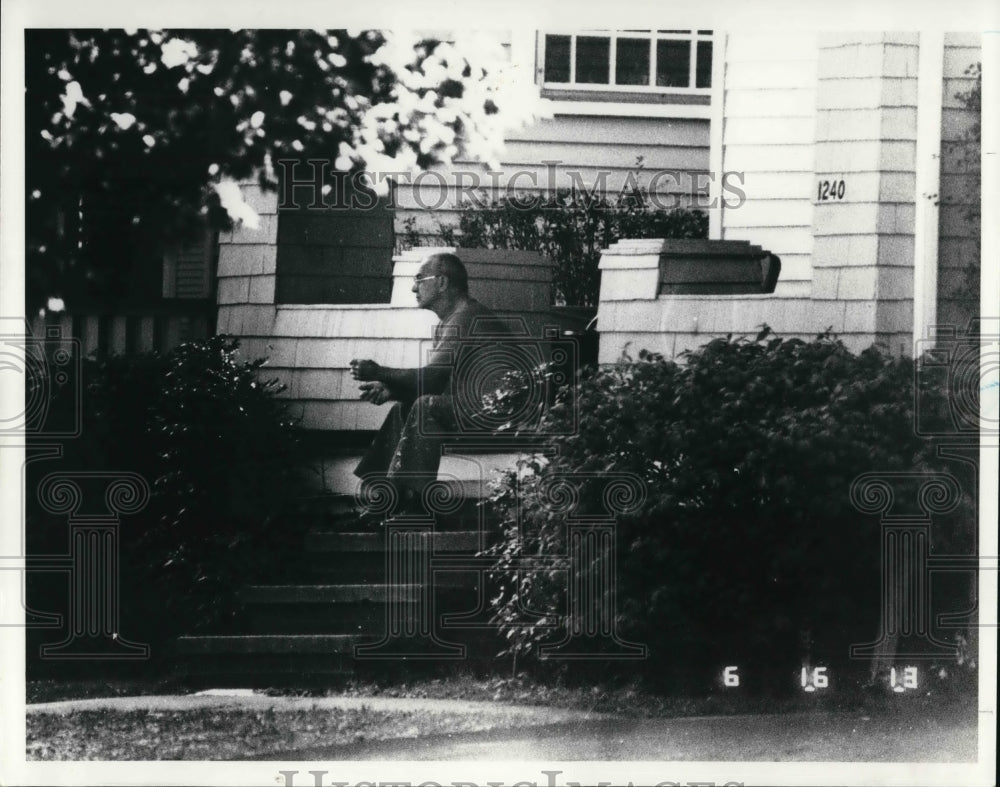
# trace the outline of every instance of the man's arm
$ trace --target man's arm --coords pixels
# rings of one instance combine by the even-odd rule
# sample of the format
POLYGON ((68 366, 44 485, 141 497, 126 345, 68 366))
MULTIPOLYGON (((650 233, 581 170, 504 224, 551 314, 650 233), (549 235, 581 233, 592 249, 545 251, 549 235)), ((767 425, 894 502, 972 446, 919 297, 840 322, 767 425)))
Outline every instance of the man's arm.
POLYGON ((417 378, 415 369, 400 369, 382 366, 374 361, 365 359, 361 360, 354 359, 350 365, 352 377, 358 381, 379 383, 391 391, 391 398, 399 400, 411 400, 416 398, 417 378))
POLYGON ((389 388, 380 382, 371 381, 362 383, 359 387, 361 391, 360 397, 362 401, 366 401, 377 405, 381 405, 395 398, 389 388))
POLYGON ((354 379, 364 382, 379 382, 391 390, 393 400, 412 400, 421 394, 441 393, 446 389, 451 370, 448 366, 434 366, 415 369, 404 369, 383 366, 371 360, 356 360, 351 360, 351 372, 354 379))

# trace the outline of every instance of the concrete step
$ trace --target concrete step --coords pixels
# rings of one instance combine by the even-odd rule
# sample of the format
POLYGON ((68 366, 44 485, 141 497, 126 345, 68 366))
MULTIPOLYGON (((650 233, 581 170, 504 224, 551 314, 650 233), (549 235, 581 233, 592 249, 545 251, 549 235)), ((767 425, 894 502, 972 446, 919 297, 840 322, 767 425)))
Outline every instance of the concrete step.
MULTIPOLYGON (((232 653, 228 652, 176 656, 173 661, 173 679, 195 688, 217 688, 230 687, 266 689, 281 686, 300 689, 311 686, 326 690, 345 684, 350 680, 378 681, 394 674, 400 678, 434 674, 453 662, 443 662, 432 654, 423 658, 404 655, 392 658, 355 659, 349 654, 299 653, 232 653)), ((463 636, 458 640, 477 653, 483 648, 473 636, 463 636)), ((477 656, 472 656, 468 664, 485 666, 485 662, 477 656)), ((419 654, 420 646, 415 645, 411 652, 419 654)), ((377 638, 365 637, 364 641, 377 642, 377 638)))
POLYGON ((258 655, 305 655, 346 656, 352 659, 354 645, 371 640, 371 638, 347 634, 286 634, 272 635, 196 635, 179 637, 176 642, 177 652, 184 655, 230 655, 235 656, 258 655))
POLYGON ((383 584, 386 576, 386 554, 381 551, 347 552, 333 552, 307 551, 302 554, 295 566, 295 577, 305 584, 383 584))
MULTIPOLYGON (((342 530, 375 531, 381 528, 381 522, 362 522, 361 517, 363 510, 361 503, 353 494, 333 493, 320 493, 309 498, 310 506, 319 516, 319 529, 342 530)), ((428 521, 433 520, 436 529, 442 531, 480 529, 498 529, 480 495, 467 495, 463 493, 458 496, 459 500, 449 502, 444 511, 425 511, 424 515, 428 521)), ((388 516, 394 515, 390 510, 388 516)))
MULTIPOLYGON (((255 585, 242 588, 238 595, 246 605, 263 604, 287 604, 330 605, 354 603, 386 603, 390 598, 390 586, 379 583, 351 584, 255 585)), ((462 589, 469 588, 474 575, 459 571, 435 571, 433 589, 462 589)), ((395 601, 418 601, 422 596, 423 588, 415 583, 392 586, 391 598, 395 601)))
MULTIPOLYGON (((359 532, 345 532, 322 530, 316 530, 306 534, 304 549, 308 552, 325 553, 374 553, 385 554, 387 544, 385 533, 359 532)), ((491 535, 480 531, 465 530, 467 531, 435 531, 424 534, 420 537, 435 554, 444 553, 464 552, 475 554, 488 546, 491 535)))
POLYGON ((329 686, 329 680, 345 680, 356 676, 359 671, 351 654, 271 654, 226 652, 222 653, 202 653, 195 655, 180 654, 174 658, 174 677, 196 687, 269 687, 280 684, 297 685, 317 681, 319 685, 329 686))
MULTIPOLYGON (((293 583, 298 584, 326 585, 331 584, 381 584, 386 581, 387 557, 385 552, 373 552, 348 553, 328 552, 312 552, 304 554, 296 563, 293 583)), ((438 552, 433 557, 436 585, 457 585, 476 581, 475 569, 489 569, 493 563, 493 559, 476 557, 474 552, 438 552), (467 576, 462 576, 461 569, 467 569, 467 576)))
MULTIPOLYGON (((328 634, 362 636, 368 639, 378 639, 386 630, 386 605, 382 603, 361 603, 324 606, 283 605, 279 604, 263 605, 247 611, 244 622, 248 635, 290 635, 328 634)), ((416 618, 418 611, 415 605, 409 604, 404 614, 416 618)))
MULTIPOLYGON (((423 524, 432 522, 436 531, 447 532, 477 529, 491 531, 500 529, 496 521, 478 500, 466 500, 457 509, 445 513, 439 512, 432 513, 426 512, 420 517, 404 518, 394 517, 387 521, 402 523, 413 521, 423 524)), ((315 529, 331 531, 354 532, 383 532, 386 520, 382 519, 369 520, 362 519, 359 507, 354 506, 348 511, 330 512, 317 519, 315 529)))
MULTIPOLYGON (((505 452, 477 453, 470 451, 444 455, 439 466, 438 480, 443 481, 451 487, 454 493, 464 497, 480 499, 488 495, 488 486, 503 471, 515 469, 519 459, 528 457, 525 452, 511 450, 505 452)), ((359 479, 353 473, 363 454, 362 450, 321 458, 317 464, 321 477, 319 481, 322 490, 328 493, 352 496, 358 491, 359 479)))
MULTIPOLYGON (((442 653, 453 659, 456 655, 452 645, 441 646, 441 641, 424 638, 391 640, 387 643, 392 654, 367 654, 360 658, 354 658, 354 646, 359 645, 376 645, 384 641, 382 636, 346 634, 250 634, 221 636, 188 636, 179 638, 175 644, 175 674, 182 677, 212 676, 213 683, 240 676, 245 685, 268 685, 274 675, 283 675, 300 680, 319 675, 348 675, 403 667, 415 659, 431 666, 438 664, 442 653)), ((460 642, 473 643, 482 635, 478 632, 449 632, 445 642, 460 642)))
MULTIPOLYGON (((239 593, 240 600, 248 604, 316 604, 329 605, 339 603, 384 603, 389 597, 389 589, 387 585, 378 583, 370 584, 320 584, 298 585, 257 585, 244 587, 239 593)), ((414 601, 419 599, 422 588, 417 585, 397 585, 394 589, 393 598, 401 600, 414 601)))
POLYGON ((475 609, 479 601, 479 589, 475 577, 457 572, 440 572, 436 577, 432 593, 426 595, 419 585, 397 585, 391 590, 386 586, 347 585, 333 586, 257 586, 245 588, 241 595, 245 603, 245 626, 250 634, 293 634, 332 633, 376 636, 385 633, 390 602, 395 613, 415 621, 423 614, 429 614, 435 620, 440 620, 441 615, 466 612, 475 609))

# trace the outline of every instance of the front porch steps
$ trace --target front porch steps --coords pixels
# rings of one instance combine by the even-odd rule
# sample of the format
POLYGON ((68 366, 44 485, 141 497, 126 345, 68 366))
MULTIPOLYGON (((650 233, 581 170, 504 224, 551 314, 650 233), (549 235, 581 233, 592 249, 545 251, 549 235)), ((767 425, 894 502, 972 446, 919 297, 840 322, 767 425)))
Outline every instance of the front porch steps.
POLYGON ((231 632, 182 636, 176 642, 177 670, 194 681, 216 684, 261 685, 333 675, 346 676, 415 659, 433 659, 436 653, 454 657, 454 648, 484 636, 485 604, 483 581, 488 560, 475 556, 497 536, 494 529, 485 525, 477 498, 466 499, 455 513, 429 520, 390 520, 389 529, 358 531, 355 516, 343 499, 333 499, 327 518, 305 536, 301 557, 294 569, 294 578, 271 584, 254 584, 243 587, 238 594, 242 607, 231 632), (472 621, 456 632, 450 626, 443 640, 438 636, 444 616, 472 621), (390 541, 405 538, 409 551, 388 555, 390 541), (354 656, 356 646, 384 644, 360 660, 354 656), (437 648, 446 639, 449 647, 437 648))
POLYGON ((181 637, 178 641, 184 653, 191 654, 220 655, 225 654, 258 654, 344 655, 352 653, 354 644, 358 641, 358 636, 347 634, 307 635, 299 634, 280 634, 278 635, 214 635, 181 637))

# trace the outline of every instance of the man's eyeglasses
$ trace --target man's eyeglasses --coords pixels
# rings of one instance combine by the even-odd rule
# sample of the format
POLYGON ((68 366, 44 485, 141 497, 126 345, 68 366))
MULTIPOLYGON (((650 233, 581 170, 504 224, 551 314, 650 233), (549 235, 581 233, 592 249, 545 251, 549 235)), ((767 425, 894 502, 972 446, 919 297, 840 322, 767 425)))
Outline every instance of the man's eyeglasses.
POLYGON ((432 275, 418 275, 414 277, 414 282, 419 285, 422 282, 431 279, 437 278, 443 274, 434 274, 432 275))

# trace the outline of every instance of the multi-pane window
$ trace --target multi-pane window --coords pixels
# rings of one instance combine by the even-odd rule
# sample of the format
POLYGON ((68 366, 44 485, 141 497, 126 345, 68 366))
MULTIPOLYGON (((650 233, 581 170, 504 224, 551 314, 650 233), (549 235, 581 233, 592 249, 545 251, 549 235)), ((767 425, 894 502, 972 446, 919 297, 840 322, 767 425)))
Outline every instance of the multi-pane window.
POLYGON ((540 36, 543 87, 547 90, 559 92, 572 90, 596 92, 605 91, 641 94, 709 95, 711 86, 712 62, 712 30, 619 30, 615 31, 584 31, 572 33, 546 33, 540 36))

